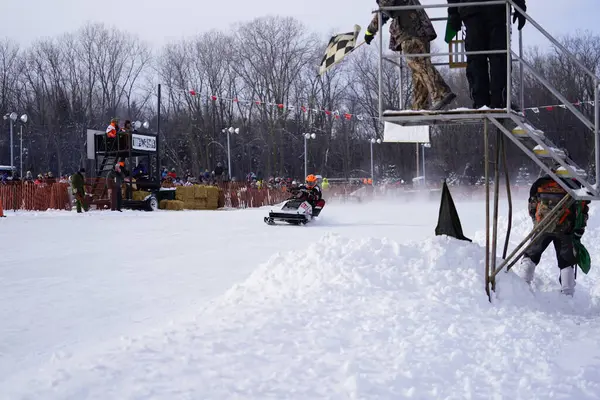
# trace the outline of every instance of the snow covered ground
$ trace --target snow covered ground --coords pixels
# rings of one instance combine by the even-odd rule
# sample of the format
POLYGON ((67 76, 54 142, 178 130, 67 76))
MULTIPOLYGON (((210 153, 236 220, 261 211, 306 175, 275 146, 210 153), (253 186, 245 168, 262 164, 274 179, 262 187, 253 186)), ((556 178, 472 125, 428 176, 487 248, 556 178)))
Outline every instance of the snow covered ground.
MULTIPOLYGON (((396 200, 367 204, 330 204, 324 209, 321 220, 307 227, 268 226, 261 222, 266 210, 168 213, 35 213, 10 214, 0 224, 0 399, 348 399, 600 399, 600 268, 593 266, 589 276, 579 275, 576 297, 570 301, 559 294, 553 250, 549 250, 540 265, 533 292, 515 273, 500 273, 496 301, 490 305, 483 292, 484 204, 478 201, 457 203, 466 235, 474 239, 472 244, 434 236, 438 202, 396 200)), ((594 261, 600 259, 600 223, 594 206, 584 241, 594 261)), ((513 245, 528 232, 531 225, 519 200, 513 233, 513 245)))

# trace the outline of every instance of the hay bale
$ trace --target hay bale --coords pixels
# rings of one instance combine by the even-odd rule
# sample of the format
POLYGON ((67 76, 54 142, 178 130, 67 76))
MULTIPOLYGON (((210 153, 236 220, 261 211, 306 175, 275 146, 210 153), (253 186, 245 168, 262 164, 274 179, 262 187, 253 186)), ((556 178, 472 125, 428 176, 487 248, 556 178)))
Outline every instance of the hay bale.
POLYGON ((147 197, 149 193, 145 191, 135 191, 133 192, 132 193, 132 200, 135 201, 144 201, 146 197, 147 197))
POLYGON ((194 199, 194 187, 192 186, 180 186, 176 188, 176 200, 185 202, 194 199))
POLYGON ((195 185, 193 187, 194 191, 194 195, 193 198, 196 199, 206 199, 207 197, 207 186, 195 185))
POLYGON ((193 210, 203 210, 207 209, 207 200, 205 199, 194 199, 194 200, 186 202, 184 206, 186 208, 184 209, 193 210))
POLYGON ((167 210, 178 211, 180 211, 184 209, 184 203, 183 201, 175 200, 167 200, 166 202, 167 210))
POLYGON ((219 195, 219 188, 215 186, 210 186, 206 188, 207 194, 207 198, 210 199, 218 199, 219 195))
POLYGON ((206 204, 207 209, 212 210, 217 210, 219 207, 219 202, 218 198, 216 199, 209 199, 211 198, 207 199, 207 206, 206 204))
POLYGON ((159 209, 163 210, 167 209, 167 204, 169 200, 164 199, 159 202, 159 209))
POLYGON ((184 201, 185 193, 185 187, 176 187, 176 200, 180 201, 184 201))

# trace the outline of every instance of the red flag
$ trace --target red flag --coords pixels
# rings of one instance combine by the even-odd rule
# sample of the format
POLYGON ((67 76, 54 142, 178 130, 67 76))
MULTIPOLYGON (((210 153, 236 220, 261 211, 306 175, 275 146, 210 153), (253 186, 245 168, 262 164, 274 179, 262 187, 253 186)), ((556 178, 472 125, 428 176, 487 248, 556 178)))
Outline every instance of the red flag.
POLYGON ((217 96, 213 96, 215 95, 211 96, 211 98, 214 102, 215 101, 217 100, 217 96))
POLYGON ((546 110, 551 111, 554 109, 554 106, 548 106, 547 105, 546 110))
POLYGON ((307 108, 304 106, 302 106, 301 109, 303 112, 307 112, 307 108))
POLYGON ((324 109, 325 114, 329 116, 330 114, 331 116, 331 111, 325 110, 324 109))
POLYGON ((191 90, 189 91, 190 95, 195 96, 197 95, 195 94, 197 94, 195 90, 191 90))
POLYGON ((238 102, 238 98, 237 97, 233 99, 234 100, 232 101, 237 103, 238 102))
POLYGON ((261 105, 261 101, 256 101, 254 102, 258 105, 261 105))
POLYGON ((276 106, 280 109, 283 109, 284 108, 284 104, 279 104, 276 106))
POLYGON ((346 113, 345 116, 346 119, 349 120, 352 118, 352 114, 346 113))

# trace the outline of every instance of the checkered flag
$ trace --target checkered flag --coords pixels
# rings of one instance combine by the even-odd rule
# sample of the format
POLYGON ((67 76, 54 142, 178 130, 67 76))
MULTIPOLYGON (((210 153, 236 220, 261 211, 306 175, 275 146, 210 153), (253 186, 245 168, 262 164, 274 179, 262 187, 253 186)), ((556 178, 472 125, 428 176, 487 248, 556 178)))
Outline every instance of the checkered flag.
POLYGON ((319 75, 323 74, 337 64, 348 54, 356 48, 356 41, 361 29, 360 25, 355 25, 354 32, 351 32, 334 35, 330 40, 321 64, 319 68, 319 75))

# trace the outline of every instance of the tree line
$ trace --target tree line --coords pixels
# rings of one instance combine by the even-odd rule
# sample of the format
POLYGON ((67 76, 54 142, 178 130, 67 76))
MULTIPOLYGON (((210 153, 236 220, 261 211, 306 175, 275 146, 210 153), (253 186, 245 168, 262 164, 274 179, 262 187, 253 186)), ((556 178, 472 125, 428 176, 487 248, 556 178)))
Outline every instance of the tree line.
MULTIPOLYGON (((327 41, 308 30, 296 18, 264 17, 240 24, 230 31, 212 31, 153 50, 138 38, 126 32, 99 24, 89 24, 75 32, 37 42, 25 49, 8 40, 0 41, 0 112, 27 113, 30 121, 24 126, 24 171, 67 174, 86 164, 86 129, 104 130, 111 118, 151 121, 151 131, 157 124, 157 84, 162 84, 161 133, 161 164, 196 175, 220 162, 227 166, 226 136, 221 130, 230 127, 240 128, 240 135, 231 135, 232 175, 241 180, 251 171, 262 176, 301 177, 304 173, 304 133, 316 133, 317 139, 308 141, 309 171, 336 178, 362 177, 370 175, 370 139, 382 136, 382 126, 378 120, 378 60, 376 48, 364 46, 321 78, 315 74, 327 41), (306 112, 288 105, 304 105, 307 109, 340 111, 341 118, 321 112, 306 112), (286 107, 231 101, 235 98, 255 100, 286 107), (363 118, 344 118, 346 112, 363 118)), ((434 127, 431 147, 425 150, 428 177, 441 179, 451 173, 461 173, 468 161, 478 173, 483 171, 483 141, 481 124, 434 127)), ((593 135, 568 111, 559 107, 551 111, 527 112, 532 122, 558 144, 566 148, 573 159, 589 169, 593 166, 593 135)), ((526 50, 526 58, 544 78, 572 101, 593 99, 593 82, 555 48, 526 50)), ((416 145, 386 143, 373 145, 377 175, 410 179, 416 175, 416 145)), ((586 31, 561 38, 561 42, 591 70, 596 72, 600 58, 600 37, 586 31)), ((387 109, 399 108, 401 97, 405 105, 410 102, 411 86, 405 69, 404 88, 400 90, 398 68, 387 62, 384 66, 384 104, 387 109)), ((557 100, 531 74, 526 74, 522 88, 515 79, 515 93, 524 92, 527 106, 556 104, 557 100)), ((455 106, 470 106, 465 71, 442 69, 442 73, 459 96, 455 106)), ((533 165, 515 147, 509 147, 508 157, 511 173, 516 174, 520 167, 533 165)), ((9 164, 9 128, 6 122, 0 131, 0 163, 9 164)), ((593 107, 588 104, 579 107, 593 121, 593 107)), ((15 165, 19 165, 20 152, 16 151, 15 165)))

